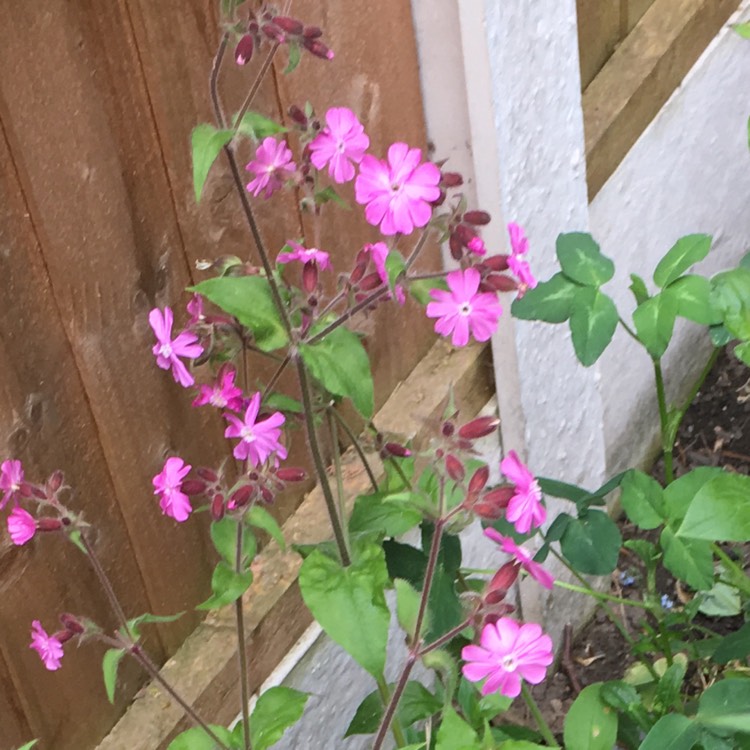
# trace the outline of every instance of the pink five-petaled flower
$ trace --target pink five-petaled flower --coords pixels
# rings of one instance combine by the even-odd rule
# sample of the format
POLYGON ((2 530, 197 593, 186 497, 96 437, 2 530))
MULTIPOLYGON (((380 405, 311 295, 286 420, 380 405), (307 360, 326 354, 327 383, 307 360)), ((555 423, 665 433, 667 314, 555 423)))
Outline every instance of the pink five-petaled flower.
POLYGON ((546 588, 552 590, 554 583, 554 578, 543 566, 538 563, 534 562, 532 555, 523 547, 516 544, 511 538, 503 536, 493 528, 489 527, 484 529, 484 534, 499 545, 504 552, 510 555, 514 558, 514 563, 521 567, 529 573, 529 575, 546 588))
POLYGON ((16 546, 21 546, 33 538, 36 532, 36 522, 33 516, 25 510, 20 507, 15 507, 9 515, 7 521, 8 530, 12 541, 16 546))
POLYGON ((30 648, 36 650, 45 666, 49 671, 54 671, 60 668, 63 655, 63 649, 61 641, 57 637, 48 635, 37 619, 32 622, 32 637, 30 648))
POLYGON ((305 264, 310 263, 314 263, 324 270, 332 268, 331 266, 328 253, 317 248, 307 248, 296 242, 288 240, 287 245, 292 248, 292 252, 281 252, 277 257, 277 262, 284 264, 294 261, 298 261, 305 264))
POLYGON ((0 510, 4 507, 9 500, 16 499, 16 496, 20 489, 24 479, 24 474, 21 462, 20 460, 4 460, 0 466, 0 491, 4 492, 0 501, 0 510))
POLYGON ((166 460, 162 472, 153 477, 154 494, 160 496, 160 506, 164 515, 168 515, 180 523, 186 521, 192 511, 192 507, 189 498, 182 490, 182 482, 190 471, 192 467, 188 465, 179 457, 171 457, 166 460))
POLYGON ((289 178, 296 171, 296 166, 292 159, 292 153, 285 141, 277 141, 271 136, 265 138, 256 150, 255 158, 247 164, 246 170, 255 174, 254 178, 247 186, 247 190, 257 197, 263 190, 265 199, 270 198, 272 194, 283 186, 284 180, 289 178))
POLYGON ((231 365, 225 364, 219 369, 215 381, 211 384, 201 384, 199 393, 193 402, 193 406, 209 405, 219 408, 227 408, 239 411, 242 407, 242 390, 235 383, 236 371, 231 365))
POLYGON ((283 444, 279 442, 281 427, 285 420, 284 415, 280 412, 275 412, 265 419, 256 422, 260 406, 261 395, 258 391, 250 400, 244 416, 244 421, 231 414, 224 415, 229 424, 224 432, 226 438, 240 438, 240 442, 234 447, 233 456, 239 460, 248 460, 251 465, 256 466, 266 461, 271 454, 276 453, 278 457, 283 460, 287 457, 287 451, 283 444))
POLYGON ((546 519, 546 510, 541 501, 541 490, 534 476, 520 460, 515 451, 511 450, 501 462, 500 467, 501 471, 515 486, 514 494, 509 503, 506 510, 506 517, 509 522, 513 523, 516 531, 521 534, 527 534, 531 528, 541 526, 546 519))
POLYGON ((313 139, 310 145, 312 165, 321 170, 328 165, 330 175, 336 183, 346 183, 354 177, 354 163, 360 163, 369 145, 369 138, 364 131, 364 128, 350 108, 330 108, 326 114, 327 127, 313 139))
POLYGON ((509 269, 517 278, 519 282, 518 293, 518 298, 522 297, 527 290, 537 287, 537 281, 533 274, 527 261, 522 258, 528 251, 529 243, 524 231, 518 224, 510 223, 508 227, 511 245, 511 253, 508 257, 507 261, 509 269))
POLYGON ((421 150, 417 148, 410 149, 406 143, 395 143, 389 147, 387 163, 369 155, 365 155, 360 164, 360 170, 355 182, 355 196, 358 203, 366 206, 365 212, 366 220, 372 225, 380 225, 380 231, 387 236, 398 233, 410 234, 415 227, 425 227, 432 216, 431 202, 437 200, 440 195, 439 183, 442 176, 438 167, 428 162, 421 164, 421 150))
POLYGON ((179 357, 195 358, 203 352, 203 348, 199 343, 196 335, 188 331, 183 331, 172 341, 173 312, 170 308, 166 307, 163 312, 157 308, 152 309, 149 314, 149 322, 157 340, 152 350, 159 367, 163 369, 171 369, 175 381, 186 387, 194 385, 194 379, 179 357))
POLYGON ((503 617, 494 622, 484 626, 480 640, 481 646, 471 645, 462 648, 462 659, 466 662, 461 670, 468 681, 476 682, 488 678, 480 690, 484 696, 496 692, 513 699, 521 693, 521 679, 533 685, 542 682, 553 659, 552 641, 548 635, 544 634, 540 625, 534 623, 520 624, 511 618, 503 617))
POLYGON ((468 344, 470 332, 477 341, 488 341, 497 327, 498 321, 502 313, 502 309, 494 293, 478 292, 481 279, 480 273, 474 268, 469 268, 464 271, 459 270, 449 273, 446 278, 450 291, 434 289, 429 292, 435 301, 428 303, 426 313, 429 318, 438 318, 434 327, 435 331, 444 336, 452 335, 453 346, 463 346, 468 344))

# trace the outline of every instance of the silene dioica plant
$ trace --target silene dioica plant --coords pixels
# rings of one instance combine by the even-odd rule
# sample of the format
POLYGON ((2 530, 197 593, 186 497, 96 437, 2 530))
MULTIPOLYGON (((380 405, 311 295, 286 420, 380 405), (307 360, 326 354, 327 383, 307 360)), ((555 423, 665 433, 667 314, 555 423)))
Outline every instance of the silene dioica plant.
POLYGON ((103 669, 106 692, 112 700, 121 658, 133 658, 184 710, 196 725, 172 741, 171 750, 265 750, 301 717, 308 695, 278 686, 263 692, 250 715, 242 596, 252 585, 257 528, 284 544, 281 530, 267 509, 282 489, 305 478, 305 470, 285 465, 290 431, 303 428, 315 473, 326 503, 334 541, 305 547, 299 581, 304 601, 322 628, 373 679, 373 690, 353 714, 347 735, 372 735, 372 750, 391 745, 412 750, 520 750, 563 746, 569 750, 694 748, 714 750, 750 747, 750 624, 723 638, 696 617, 747 613, 750 586, 737 545, 750 541, 750 478, 704 467, 675 478, 671 453, 681 420, 724 344, 739 339, 735 354, 750 365, 750 261, 710 278, 687 272, 710 251, 710 236, 685 236, 659 261, 650 284, 633 274, 631 287, 636 306, 629 323, 601 288, 614 276, 614 266, 588 234, 562 234, 556 243, 560 272, 538 284, 527 263, 528 242, 519 226, 509 225, 511 255, 488 254, 480 233, 490 214, 468 207, 460 193, 461 177, 423 159, 421 150, 396 141, 384 156, 370 152, 369 136, 353 110, 336 105, 319 115, 313 103, 290 107, 288 129, 251 109, 260 84, 280 48, 287 50, 290 74, 304 55, 332 61, 321 30, 268 8, 241 13, 236 0, 223 0, 225 27, 209 79, 216 123, 196 126, 192 143, 196 199, 216 158, 225 155, 253 242, 253 261, 222 257, 203 268, 213 274, 191 289, 186 328, 176 331, 171 308, 151 310, 155 363, 184 388, 195 388, 193 366, 202 365, 193 407, 219 410, 234 454, 219 467, 193 467, 178 456, 169 457, 152 482, 162 513, 181 524, 200 508, 211 515, 210 534, 218 555, 210 596, 199 608, 235 607, 241 682, 240 721, 230 729, 198 715, 163 677, 140 641, 143 627, 172 617, 125 613, 97 557, 89 531, 59 470, 40 483, 26 477, 20 460, 2 462, 0 484, 10 538, 19 546, 46 534, 64 534, 89 558, 120 625, 111 633, 81 614, 61 613, 59 626, 33 621, 30 644, 48 670, 58 670, 72 641, 106 643, 103 669), (637 469, 621 473, 594 491, 535 476, 512 449, 501 462, 502 485, 489 486, 489 469, 473 452, 474 441, 498 430, 496 418, 465 419, 451 403, 424 451, 387 440, 373 423, 373 379, 356 323, 381 304, 402 305, 408 294, 424 306, 437 331, 458 346, 491 338, 502 312, 497 293, 516 291, 511 310, 517 318, 569 324, 576 356, 584 366, 593 365, 621 326, 653 361, 665 464, 665 486, 637 469), (583 688, 567 714, 562 739, 553 734, 527 686, 543 682, 554 659, 552 641, 539 624, 519 620, 506 596, 521 574, 548 590, 556 586, 591 595, 625 637, 635 663, 621 678, 583 688), (356 202, 383 239, 352 247, 350 265, 334 269, 328 253, 303 237, 290 237, 284 248, 268 248, 256 221, 255 203, 295 189, 303 209, 320 221, 343 203, 335 188, 353 180, 356 202), (715 349, 685 402, 668 404, 660 364, 679 316, 707 328, 715 349), (601 507, 615 488, 628 519, 646 534, 623 544, 643 562, 642 598, 624 599, 592 589, 585 577, 612 574, 623 542, 617 526, 601 507), (351 440, 372 483, 371 493, 357 497, 350 517, 345 516, 338 448, 340 434, 351 440), (463 569, 459 532, 477 517, 499 550, 497 570, 463 569), (259 63, 246 98, 233 118, 224 110, 217 91, 229 48, 237 65, 259 63), (389 615, 385 591, 395 590, 396 614, 408 648, 394 684, 385 679, 389 615), (385 476, 377 478, 357 435, 335 406, 345 398, 353 404, 384 461, 385 476), (420 273, 414 270, 429 235, 448 243, 456 268, 450 272, 420 273), (277 370, 258 391, 244 367, 248 350, 273 360, 277 370), (657 593, 657 573, 665 567, 687 593, 679 605, 657 593), (611 603, 639 607, 645 613, 638 633, 625 628, 611 603), (503 717, 518 696, 525 700, 536 727, 521 727, 503 717), (285 370, 296 372, 299 400, 275 389, 285 370), (325 435, 333 447, 336 482, 328 478, 320 443, 325 435), (549 519, 542 494, 569 500, 567 510, 549 519), (544 564, 551 554, 577 582, 555 580, 544 564), (236 148, 241 139, 251 139, 254 158, 240 165, 236 148), (418 662, 435 676, 425 683, 410 678, 418 662), (401 538, 417 528, 421 541, 416 547, 401 538))

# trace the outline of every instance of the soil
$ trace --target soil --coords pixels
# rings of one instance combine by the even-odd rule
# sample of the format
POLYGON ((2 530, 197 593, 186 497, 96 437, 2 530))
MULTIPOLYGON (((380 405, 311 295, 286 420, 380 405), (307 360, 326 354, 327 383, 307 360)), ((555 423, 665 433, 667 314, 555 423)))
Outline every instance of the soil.
MULTIPOLYGON (((727 470, 750 474, 750 370, 732 355, 730 347, 722 352, 684 419, 679 432, 675 452, 675 474, 679 476, 694 468, 702 466, 724 466, 727 470)), ((564 645, 560 668, 554 676, 535 688, 533 693, 555 733, 561 735, 566 712, 582 688, 592 683, 620 678, 634 660, 622 635, 601 611, 597 610, 593 618, 576 637, 564 645)), ((638 557, 622 547, 617 568, 612 575, 611 593, 622 598, 640 598, 639 587, 643 571, 638 557)), ((679 607, 684 596, 689 596, 669 574, 657 578, 658 592, 679 607)), ((727 634, 739 628, 744 622, 743 617, 709 618, 699 615, 696 622, 708 625, 717 634, 727 634)), ((644 614, 639 608, 622 605, 613 606, 630 632, 637 633, 644 614)), ((624 539, 649 537, 624 520, 620 524, 624 539)), ((652 470, 653 477, 663 481, 663 464, 661 458, 652 470)))

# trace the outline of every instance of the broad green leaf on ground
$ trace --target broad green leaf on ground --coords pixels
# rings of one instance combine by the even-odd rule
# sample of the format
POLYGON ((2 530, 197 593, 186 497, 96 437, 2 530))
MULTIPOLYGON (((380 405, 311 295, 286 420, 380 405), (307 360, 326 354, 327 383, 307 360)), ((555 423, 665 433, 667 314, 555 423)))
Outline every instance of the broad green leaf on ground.
POLYGON ((740 629, 728 635, 722 639, 712 655, 712 660, 717 663, 721 664, 725 664, 730 661, 744 659, 750 654, 750 623, 745 623, 740 629))
POLYGON ((351 399, 358 412, 366 418, 372 417, 374 406, 374 390, 369 358, 358 336, 344 327, 340 326, 330 333, 321 341, 313 345, 300 344, 299 349, 303 360, 313 376, 331 394, 351 399))
POLYGON ((305 705, 309 697, 307 693, 281 686, 277 686, 269 689, 260 695, 250 718, 251 742, 253 750, 265 750, 280 740, 285 731, 300 719, 304 711, 305 705))
POLYGON ((712 240, 711 236, 703 234, 692 234, 679 239, 660 261, 655 269, 653 277, 655 283, 661 287, 665 287, 677 279, 693 265, 706 257, 710 250, 712 240))
POLYGON ((247 111, 244 115, 237 130, 239 133, 247 136, 254 140, 258 141, 270 136, 282 133, 287 132, 287 128, 257 112, 251 111, 247 111))
POLYGON ((700 735, 700 727, 694 722, 685 716, 678 714, 668 714, 657 721, 648 733, 642 744, 640 745, 639 750, 692 750, 700 735))
POLYGON ((711 284, 708 278, 697 275, 687 275, 678 279, 667 287, 669 293, 677 302, 677 315, 695 322, 701 325, 714 325, 721 322, 722 316, 714 310, 711 304, 711 284))
POLYGON ((587 367, 593 364, 600 356, 611 341, 618 323, 618 314, 614 303, 611 298, 594 288, 580 290, 573 303, 569 324, 576 355, 581 363, 587 367))
POLYGON ((689 472, 668 485, 664 491, 664 500, 669 519, 672 524, 677 524, 683 519, 695 496, 704 484, 723 473, 720 468, 708 467, 699 467, 689 472))
POLYGON ((700 698, 696 717, 696 721, 706 727, 717 730, 750 733, 750 679, 725 679, 717 682, 703 692, 700 698))
MULTIPOLYGON (((196 727, 183 732, 170 742, 167 750, 216 750, 217 746, 214 740, 209 737, 201 727, 196 727)), ((227 747, 234 749, 238 747, 236 743, 234 743, 232 733, 224 727, 217 725, 209 725, 210 728, 219 739, 226 744, 227 747)))
POLYGON ((526 320, 538 320, 550 323, 560 323, 566 321, 571 316, 573 301, 577 293, 581 291, 581 286, 567 278, 563 273, 557 273, 547 281, 539 283, 535 288, 527 290, 522 298, 516 298, 511 305, 511 312, 514 317, 526 320))
POLYGON ((226 312, 236 317, 241 324, 252 331, 258 348, 266 352, 283 347, 289 341, 273 299, 268 280, 260 276, 243 276, 241 277, 220 277, 208 279, 189 289, 202 295, 226 312))
MULTIPOLYGON (((718 579, 709 591, 702 594, 698 611, 707 616, 716 618, 721 617, 732 617, 741 613, 742 607, 740 592, 736 587, 718 579)), ((723 571, 723 567, 719 564, 718 573, 721 578, 723 571)))
POLYGON ((242 596, 252 583, 253 579, 253 571, 236 572, 233 567, 221 560, 214 570, 211 583, 213 593, 211 597, 196 607, 200 610, 217 609, 232 603, 242 596))
POLYGON ((694 539, 703 539, 711 541, 737 541, 742 542, 750 540, 750 477, 735 473, 722 473, 708 481, 697 491, 677 532, 679 536, 694 539))
POLYGON ((680 695, 681 688, 687 669, 687 663, 683 660, 675 660, 665 671, 658 683, 655 698, 655 705, 661 708, 662 713, 679 708, 681 702, 680 695))
POLYGON ((191 137, 192 147, 193 183, 196 202, 200 201, 203 188, 210 169, 223 147, 230 142, 233 136, 233 130, 218 130, 210 124, 200 124, 194 128, 191 137))
POLYGON ((750 268, 739 267, 716 275, 711 280, 711 305, 722 317, 724 327, 735 337, 744 340, 750 340, 750 268))
POLYGON ((570 279, 580 284, 597 288, 611 279, 614 274, 614 263, 601 253, 599 246, 589 234, 575 232, 558 235, 556 244, 557 254, 563 273, 570 279))
POLYGON ((448 707, 443 714, 443 718, 437 733, 436 750, 480 750, 477 733, 462 719, 458 715, 453 708, 448 707))
POLYGON ((706 591, 712 588, 714 580, 714 570, 712 549, 708 541, 684 538, 676 535, 670 527, 664 527, 659 540, 664 552, 663 564, 673 575, 693 588, 700 591, 706 591))
POLYGON ((612 750, 617 737, 618 715, 610 706, 603 702, 600 693, 603 683, 595 683, 584 688, 568 710, 564 725, 564 742, 566 750, 612 750))
POLYGON ((110 649, 105 652, 102 662, 103 675, 107 697, 110 703, 114 703, 117 675, 119 664, 122 658, 125 654, 125 649, 110 649))
POLYGON ((657 359, 663 355, 667 348, 672 336, 677 310, 677 302, 668 289, 646 300, 643 304, 639 305, 633 313, 633 319, 639 340, 643 343, 652 358, 657 359))
POLYGON ((656 480, 642 472, 634 469, 627 472, 621 484, 621 492, 620 501, 629 519, 641 529, 647 530, 656 528, 664 523, 666 512, 662 488, 656 480))
POLYGON ((316 550, 305 559, 300 569, 299 583, 303 598, 315 618, 329 637, 344 648, 364 669, 377 679, 382 675, 384 670, 390 613, 385 601, 384 590, 389 581, 383 548, 374 544, 363 544, 351 565, 345 568, 337 561, 333 560, 316 550))
POLYGON ((596 510, 589 510, 580 518, 570 520, 567 525, 560 541, 561 551, 570 564, 580 573, 591 575, 607 575, 615 569, 622 540, 618 527, 606 513, 596 510))

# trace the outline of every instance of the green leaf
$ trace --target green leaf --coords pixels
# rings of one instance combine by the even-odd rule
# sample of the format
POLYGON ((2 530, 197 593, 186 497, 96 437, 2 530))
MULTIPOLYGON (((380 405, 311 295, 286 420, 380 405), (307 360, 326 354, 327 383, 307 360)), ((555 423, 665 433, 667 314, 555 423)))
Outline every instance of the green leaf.
POLYGON ((590 509, 583 517, 569 521, 560 541, 561 549, 564 556, 578 572, 591 575, 607 575, 615 569, 622 540, 619 529, 605 512, 590 509))
MULTIPOLYGON (((257 112, 249 111, 244 114, 239 126, 236 131, 243 135, 247 136, 256 141, 278 134, 287 132, 289 129, 257 112)), ((236 123, 236 115, 234 120, 236 123)))
POLYGON ((704 539, 712 541, 750 541, 750 477, 735 473, 723 473, 707 481, 697 492, 690 504, 684 519, 678 531, 679 536, 694 539, 704 539))
POLYGON ((404 257, 397 251, 393 250, 388 253, 385 264, 390 291, 394 292, 396 282, 406 269, 406 263, 404 257))
POLYGON ((157 615, 146 613, 128 620, 128 627, 133 635, 136 639, 140 638, 140 626, 143 624, 153 624, 174 622, 183 616, 185 612, 181 612, 171 615, 157 615))
POLYGON ((356 498, 349 524, 349 529, 351 533, 366 532, 376 532, 387 537, 396 537, 405 533, 420 523, 423 515, 408 502, 413 495, 410 491, 386 495, 379 493, 375 493, 360 496, 356 498))
POLYGON ((578 486, 556 480, 538 476, 537 480, 541 490, 544 495, 566 499, 576 503, 589 494, 587 490, 578 486))
POLYGON ((734 348, 733 353, 736 357, 746 365, 750 366, 750 342, 746 342, 739 344, 734 348))
POLYGON ((540 283, 534 289, 528 289, 522 298, 516 298, 511 305, 511 312, 514 317, 526 320, 539 320, 551 323, 560 323, 566 321, 571 316, 573 302, 576 295, 581 290, 581 286, 573 282, 562 273, 558 273, 548 280, 540 283))
POLYGON ((365 544, 351 565, 345 568, 316 549, 304 561, 299 572, 299 583, 303 598, 315 618, 329 637, 344 648, 364 669, 377 679, 383 674, 390 613, 385 601, 384 590, 389 581, 383 548, 374 544, 365 544))
MULTIPOLYGON (((195 727, 179 734, 175 739, 170 742, 167 750, 217 750, 218 746, 200 727, 195 727)), ((210 724, 209 726, 216 736, 230 748, 237 747, 233 742, 232 733, 224 727, 210 724)))
POLYGON ((691 750, 697 741, 700 734, 700 729, 691 719, 679 714, 669 714, 659 719, 649 732, 638 750, 691 750))
POLYGON ((230 142, 233 136, 233 130, 218 130, 210 124, 200 124, 193 129, 191 137, 192 148, 193 182, 196 202, 200 201, 203 188, 210 169, 223 147, 230 142))
POLYGON ((727 330, 735 337, 744 340, 750 340, 750 268, 740 267, 715 275, 711 280, 711 305, 722 317, 723 323, 727 330))
POLYGON ((538 744, 524 740, 508 740, 503 742, 498 746, 498 750, 545 750, 548 746, 538 744))
POLYGON ((713 325, 709 327, 709 334, 712 344, 716 347, 724 346, 731 341, 734 337, 732 334, 723 324, 713 325))
POLYGON ((630 274, 631 282, 630 289, 636 301, 637 306, 643 304, 650 296, 646 285, 643 279, 639 276, 635 274, 630 274))
POLYGON ((282 530, 275 518, 264 508, 255 504, 250 509, 245 516, 246 522, 252 526, 268 533, 278 544, 282 551, 286 551, 286 545, 282 530))
POLYGON ((618 715, 613 709, 602 701, 600 694, 602 683, 595 683, 584 688, 569 709, 565 718, 564 729, 564 743, 566 750, 612 750, 617 737, 618 715))
POLYGON ((408 290, 410 294, 420 305, 425 306, 433 299, 430 293, 433 289, 447 289, 447 284, 441 279, 417 279, 408 282, 408 290))
POLYGON ((263 405, 266 409, 280 411, 288 413, 303 413, 303 408, 301 403, 297 400, 279 392, 274 392, 263 398, 263 405))
POLYGON ((396 607, 397 617, 399 624, 402 628, 410 637, 414 636, 421 597, 420 593, 406 581, 402 579, 395 579, 394 584, 396 592, 396 607))
POLYGON ((105 652, 102 662, 103 675, 107 697, 110 703, 114 703, 117 675, 119 664, 125 653, 124 649, 119 648, 117 649, 110 649, 105 652))
POLYGON ((687 662, 683 660, 675 660, 665 671, 658 682, 655 698, 655 705, 660 708, 663 713, 680 708, 680 694, 681 688, 687 669, 687 662))
POLYGON ((603 702, 619 713, 628 715, 643 729, 648 729, 651 725, 648 714, 642 703, 641 696, 634 687, 621 680, 603 683, 600 690, 600 697, 603 702))
POLYGON ((202 295, 226 312, 236 317, 241 324, 252 331, 257 347, 265 352, 271 351, 285 346, 288 340, 286 332, 274 302, 268 280, 260 276, 243 276, 239 277, 220 277, 208 279, 188 289, 202 295))
POLYGON ((697 590, 709 590, 713 587, 714 577, 713 557, 710 543, 702 540, 687 539, 677 536, 670 527, 665 527, 661 532, 660 543, 664 551, 663 562, 664 566, 678 578, 697 590))
POLYGON ((725 664, 731 661, 736 660, 745 659, 750 653, 750 623, 745 623, 740 629, 728 635, 721 640, 718 646, 712 655, 712 660, 719 664, 725 664))
MULTIPOLYGON (((698 611, 703 614, 710 617, 730 617, 735 616, 741 613, 742 609, 741 599, 739 590, 734 586, 717 580, 712 588, 708 591, 702 594, 700 604, 698 611)), ((720 577, 723 571, 721 565, 718 565, 720 577)))
POLYGON ((708 467, 702 467, 692 470, 668 485, 664 491, 664 500, 670 522, 677 523, 683 519, 693 499, 702 486, 715 477, 724 473, 720 468, 708 467))
POLYGON ((733 25, 732 28, 737 34, 746 39, 750 39, 750 22, 746 22, 733 25))
POLYGON ((38 739, 34 739, 26 743, 17 750, 31 750, 31 748, 35 747, 38 742, 38 739))
MULTIPOLYGON (((234 518, 226 517, 218 521, 211 522, 210 534, 215 548, 219 554, 229 565, 234 566, 236 561, 237 536, 238 522, 234 518)), ((243 557, 251 561, 255 555, 257 547, 255 537, 250 533, 243 535, 243 557)))
POLYGON ((227 605, 239 599, 251 585, 253 580, 253 574, 250 570, 239 573, 224 561, 220 561, 214 570, 211 583, 213 594, 210 598, 198 605, 195 609, 204 610, 216 609, 227 605))
POLYGON ((703 692, 699 702, 696 721, 707 727, 744 733, 750 733, 750 712, 748 708, 750 704, 750 679, 724 679, 716 683, 703 692))
POLYGON ((288 54, 288 64, 284 70, 284 74, 290 74, 298 67, 301 57, 301 49, 299 43, 295 41, 292 41, 287 44, 288 54))
POLYGON ((622 505, 629 519, 641 529, 648 530, 656 528, 663 524, 666 513, 662 487, 651 477, 637 470, 631 470, 626 473, 621 485, 622 493, 620 499, 622 505))
POLYGON ((614 263, 608 258, 601 254, 599 246, 589 234, 575 232, 559 235, 556 244, 557 254, 563 272, 569 279, 585 286, 597 288, 611 279, 614 274, 614 263))
POLYGON ((677 302, 677 315, 703 325, 711 326, 720 323, 722 318, 713 308, 710 301, 711 295, 711 283, 706 277, 695 275, 685 275, 668 286, 669 293, 677 302))
POLYGON ((312 374, 323 386, 326 390, 335 395, 350 398, 360 414, 367 418, 372 417, 374 409, 374 390, 369 358, 358 336, 344 327, 340 325, 315 345, 300 344, 299 348, 302 358, 312 374))
POLYGON ((573 303, 573 308, 569 323, 575 352, 580 362, 587 367, 593 364, 600 356, 611 341, 618 323, 618 314, 614 303, 611 298, 596 289, 590 288, 580 290, 573 303))
POLYGON ((379 692, 376 690, 367 695, 359 705, 346 731, 344 737, 359 735, 373 734, 377 731, 383 712, 383 702, 379 692))
POLYGON ((250 722, 251 734, 251 743, 254 750, 265 750, 280 740, 287 728, 291 727, 301 718, 309 695, 303 692, 286 687, 272 687, 260 695, 251 716, 250 722))
POLYGON ((477 733, 462 719, 461 719, 453 708, 447 707, 444 712, 442 721, 437 733, 436 750, 465 750, 474 749, 479 750, 477 733))
POLYGON ((315 205, 323 205, 329 202, 333 202, 345 209, 349 210, 350 208, 349 204, 339 195, 333 187, 329 185, 321 190, 317 191, 314 195, 315 205))
POLYGON ((665 287, 674 281, 693 265, 706 257, 710 250, 712 240, 711 236, 703 234, 692 234, 679 239, 658 264, 653 275, 654 282, 660 287, 665 287))
POLYGON ((668 289, 643 302, 633 313, 633 319, 638 337, 653 359, 659 359, 667 349, 672 336, 677 310, 677 302, 668 289))

